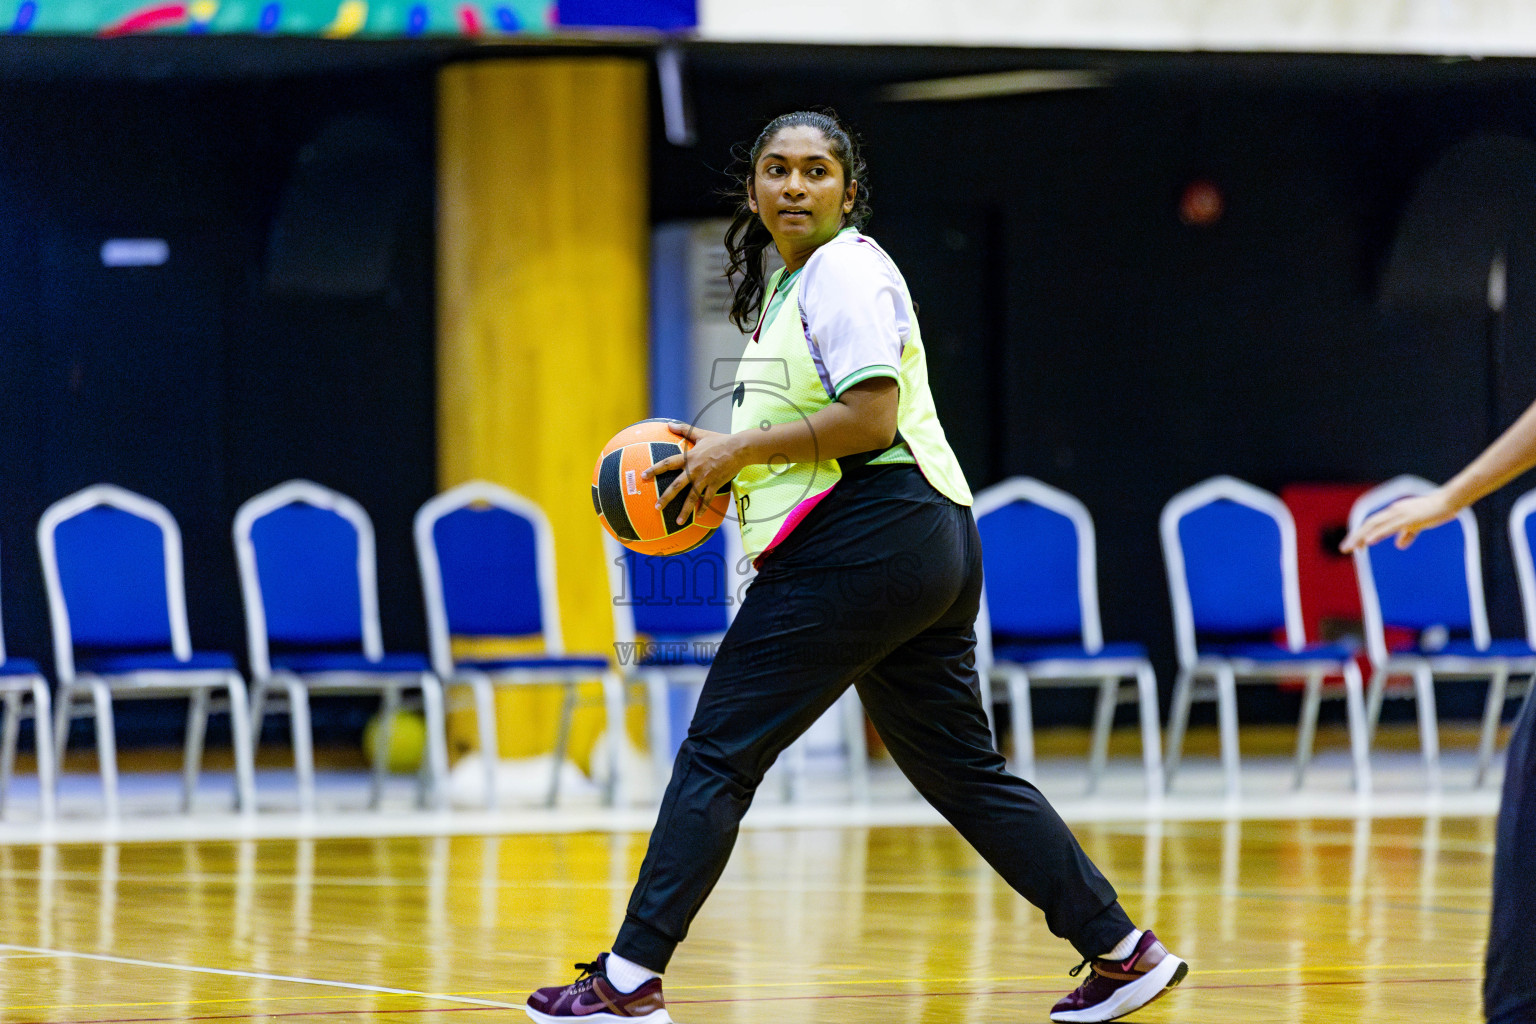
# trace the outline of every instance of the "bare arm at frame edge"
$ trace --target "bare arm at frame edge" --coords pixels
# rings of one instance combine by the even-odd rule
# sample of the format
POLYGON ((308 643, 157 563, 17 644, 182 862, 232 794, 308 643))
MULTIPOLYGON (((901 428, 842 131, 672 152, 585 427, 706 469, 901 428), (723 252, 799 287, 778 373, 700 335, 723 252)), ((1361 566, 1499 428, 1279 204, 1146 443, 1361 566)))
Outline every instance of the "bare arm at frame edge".
POLYGON ((1449 481, 1425 495, 1401 499, 1371 515, 1349 533, 1339 548, 1346 553, 1374 544, 1395 534, 1397 548, 1408 548, 1420 531, 1446 523, 1461 510, 1502 486, 1536 464, 1536 403, 1533 403, 1501 436, 1449 481))

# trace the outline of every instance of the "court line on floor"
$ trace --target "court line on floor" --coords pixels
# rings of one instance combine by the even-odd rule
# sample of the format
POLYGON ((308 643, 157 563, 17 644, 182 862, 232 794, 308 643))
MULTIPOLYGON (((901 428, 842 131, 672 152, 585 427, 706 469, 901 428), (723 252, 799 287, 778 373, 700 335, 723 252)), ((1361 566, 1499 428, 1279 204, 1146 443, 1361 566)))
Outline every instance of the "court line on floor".
MULTIPOLYGON (((168 1021, 244 1020, 312 1016, 368 1015, 373 1016, 447 1012, 482 1011, 492 1009, 522 1009, 511 1004, 488 1004, 479 1006, 427 1007, 399 1009, 357 1008, 266 1013, 205 1015, 150 1018, 110 1018, 81 1021, 33 1021, 25 1024, 161 1024, 168 1021)), ((930 999, 1011 996, 1047 996, 1059 994, 1060 988, 1033 990, 978 990, 954 992, 833 993, 791 996, 771 996, 740 999, 673 999, 668 1002, 675 1006, 778 1002, 926 998, 930 999)), ((1221 985, 1183 985, 1178 991, 1218 992, 1225 990, 1359 986, 1371 984, 1401 984, 1476 983, 1482 980, 1478 977, 1450 978, 1352 979, 1282 982, 1264 982, 1221 985)))
MULTIPOLYGON (((894 986, 918 984, 966 984, 981 981, 1057 981, 1058 975, 1013 975, 994 978, 839 978, 759 984, 722 984, 711 986, 675 986, 670 992, 708 992, 715 989, 787 989, 805 986, 894 986)), ((1296 973, 1381 972, 1385 970, 1440 970, 1475 969, 1482 964, 1464 963, 1416 964, 1281 964, 1271 967, 1233 967, 1200 971, 1202 978, 1218 975, 1260 975, 1279 972, 1296 973)), ((148 1003, 82 1003, 0 1007, 7 1012, 22 1010, 103 1010, 124 1007, 201 1006, 224 1003, 272 1003, 308 997, 307 996, 250 996, 234 999, 181 999, 148 1003)), ((432 995, 407 989, 392 990, 309 979, 309 984, 325 984, 423 998, 454 999, 474 1006, 392 1010, 370 1009, 371 1013, 404 1013, 480 1009, 521 1009, 521 1005, 475 998, 472 992, 454 996, 432 995)), ((260 1013, 211 1013, 197 1016, 179 1015, 174 1018, 102 1018, 76 1024, 114 1024, 119 1019, 149 1022, 170 1019, 197 1019, 202 1022, 217 1019, 245 1019, 251 1016, 282 1016, 351 1013, 359 1010, 305 1010, 301 1012, 260 1013)), ((1383 983, 1417 980, 1413 978, 1360 978, 1341 981, 1307 981, 1303 983, 1271 983, 1267 981, 1216 986, 1186 986, 1186 989, 1265 989, 1303 984, 1369 984, 1371 980, 1383 983)), ((87 953, 74 953, 90 960, 105 960, 111 963, 151 964, 158 967, 261 978, 294 979, 281 975, 261 975, 257 973, 156 963, 87 953)), ((1055 988, 1035 990, 983 990, 974 995, 1000 995, 1054 992, 1055 988)), ((940 993, 857 993, 846 998, 872 998, 879 996, 944 995, 940 993)), ((765 1002, 778 998, 845 998, 835 993, 827 996, 766 996, 765 1002)), ((674 1003, 719 1003, 719 999, 674 999, 674 1003)), ((38 950, 33 956, 66 955, 56 950, 38 950)), ((312 996, 317 999, 345 999, 349 995, 312 996)), ((0 945, 0 950, 18 948, 0 945)), ((1455 981, 1454 977, 1440 981, 1455 981)))
MULTIPOLYGON (((378 1007, 160 1017, 101 1018, 82 1021, 34 1021, 27 1024, 156 1024, 177 1020, 194 1021, 268 1019, 304 1016, 389 1015, 523 1008, 516 1004, 374 986, 210 968, 191 967, 100 955, 39 950, 78 958, 223 975, 333 986, 387 994, 434 999, 473 1005, 384 1009, 378 1007)), ((1059 987, 1030 990, 999 989, 946 992, 831 993, 715 999, 670 999, 674 1006, 765 1002, 934 998, 963 998, 1057 994, 1059 987)), ((1363 978, 1328 980, 1260 982, 1208 985, 1183 985, 1179 991, 1216 992, 1230 990, 1357 986, 1380 984, 1478 983, 1480 976, 1429 978, 1363 978)), ((1259 973, 1276 970, 1346 970, 1350 967, 1318 967, 1215 970, 1204 974, 1259 973)), ((1465 967, 1471 964, 1433 964, 1429 965, 1376 965, 1371 969, 1465 967)), ((715 986, 692 986, 694 990, 715 986)), ((890 983, 874 981, 865 984, 890 983)))
MULTIPOLYGON (((237 1003, 299 1003, 304 1000, 313 1003, 323 1003, 329 999, 356 999, 350 992, 345 995, 317 995, 308 992, 303 995, 250 995, 229 999, 136 999, 130 1003, 38 1003, 31 1006, 0 1006, 0 1013, 28 1010, 39 1013, 44 1012, 58 1013, 64 1010, 107 1010, 150 1009, 154 1007, 179 1006, 226 1006, 237 1003)), ((485 995, 485 993, 461 992, 459 996, 485 995)), ((464 1007, 473 1011, 480 1007, 464 1007)), ((501 1006, 486 1008, 500 1010, 501 1006)))
POLYGON ((201 974, 337 988, 387 995, 396 995, 501 1009, 521 1009, 521 1005, 499 1001, 350 982, 192 965, 153 961, 99 954, 0 943, 0 950, 44 955, 70 959, 80 959, 126 966, 134 966, 201 974))
POLYGON ((371 1008, 360 1008, 231 1014, 164 1017, 140 1017, 93 1019, 81 1021, 42 1021, 20 1022, 18 1024, 161 1024, 172 1021, 250 1020, 297 1017, 356 1015, 378 1016, 429 1013, 468 1012, 485 1012, 503 1009, 503 1006, 454 1006, 450 1007, 420 1007, 394 1010, 371 1008))
MULTIPOLYGON (((935 984, 971 984, 1046 981, 1056 981, 1062 976, 1058 971, 1046 974, 1010 975, 986 977, 831 978, 802 981, 673 985, 668 990, 672 992, 701 992, 722 989, 778 989, 815 986, 834 987, 935 984)), ((1264 967, 1199 969, 1200 977, 1284 973, 1331 973, 1469 969, 1479 969, 1481 962, 1458 962, 1383 964, 1281 964, 1264 967)), ((122 1003, 72 1004, 48 1004, 7 1008, 13 1010, 103 1009, 132 1006, 203 1005, 302 997, 253 997, 122 1003)), ((487 992, 465 992, 454 998, 470 998, 491 994, 487 992)), ((348 998, 338 995, 313 997, 320 999, 348 998)))

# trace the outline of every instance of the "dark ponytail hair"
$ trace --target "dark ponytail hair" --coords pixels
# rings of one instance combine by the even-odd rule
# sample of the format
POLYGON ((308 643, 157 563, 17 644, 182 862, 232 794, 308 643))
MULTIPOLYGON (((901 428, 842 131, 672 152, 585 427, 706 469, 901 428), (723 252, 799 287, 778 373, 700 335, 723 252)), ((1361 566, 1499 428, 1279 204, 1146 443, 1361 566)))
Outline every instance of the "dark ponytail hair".
POLYGON ((844 217, 843 224, 863 228, 871 215, 866 167, 857 136, 830 111, 798 111, 782 115, 768 122, 747 154, 739 153, 734 171, 735 187, 728 193, 739 201, 725 237, 728 261, 725 277, 733 283, 734 293, 729 319, 744 332, 754 327, 763 302, 765 286, 764 252, 772 242, 772 237, 758 215, 751 210, 748 199, 757 159, 776 134, 787 128, 804 126, 816 129, 828 140, 833 157, 840 163, 844 176, 844 185, 857 181, 858 189, 852 210, 844 217))

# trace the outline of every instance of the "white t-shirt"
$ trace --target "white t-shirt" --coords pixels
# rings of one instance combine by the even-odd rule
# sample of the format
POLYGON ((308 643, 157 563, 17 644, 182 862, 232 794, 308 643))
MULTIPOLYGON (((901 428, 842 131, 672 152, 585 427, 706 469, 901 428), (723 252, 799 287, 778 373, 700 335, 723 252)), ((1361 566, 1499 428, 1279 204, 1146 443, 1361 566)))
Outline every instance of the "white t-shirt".
POLYGON ((801 322, 814 362, 829 396, 835 398, 859 381, 882 376, 899 379, 901 354, 912 327, 906 309, 904 282, 892 260, 874 241, 855 231, 846 231, 818 249, 803 268, 799 292, 801 322))

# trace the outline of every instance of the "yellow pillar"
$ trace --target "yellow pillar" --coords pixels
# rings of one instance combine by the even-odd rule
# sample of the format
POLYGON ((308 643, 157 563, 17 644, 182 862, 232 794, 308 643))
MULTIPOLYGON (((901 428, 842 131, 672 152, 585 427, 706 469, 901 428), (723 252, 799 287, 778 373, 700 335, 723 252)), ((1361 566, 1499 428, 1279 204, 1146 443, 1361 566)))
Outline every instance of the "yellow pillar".
MULTIPOLYGON (((612 622, 603 551, 589 493, 592 468, 600 448, 619 428, 644 416, 647 408, 648 168, 645 63, 620 57, 481 61, 448 67, 439 80, 438 402, 439 483, 445 488, 476 477, 501 484, 539 503, 553 523, 558 562, 560 609, 567 652, 611 652, 612 622)), ((502 757, 526 756, 551 749, 559 703, 558 690, 540 687, 527 694, 502 694, 498 707, 502 757)), ((599 710, 581 713, 572 734, 572 753, 584 757, 602 723, 599 710)), ((474 746, 471 718, 454 716, 449 728, 456 750, 474 746)))

